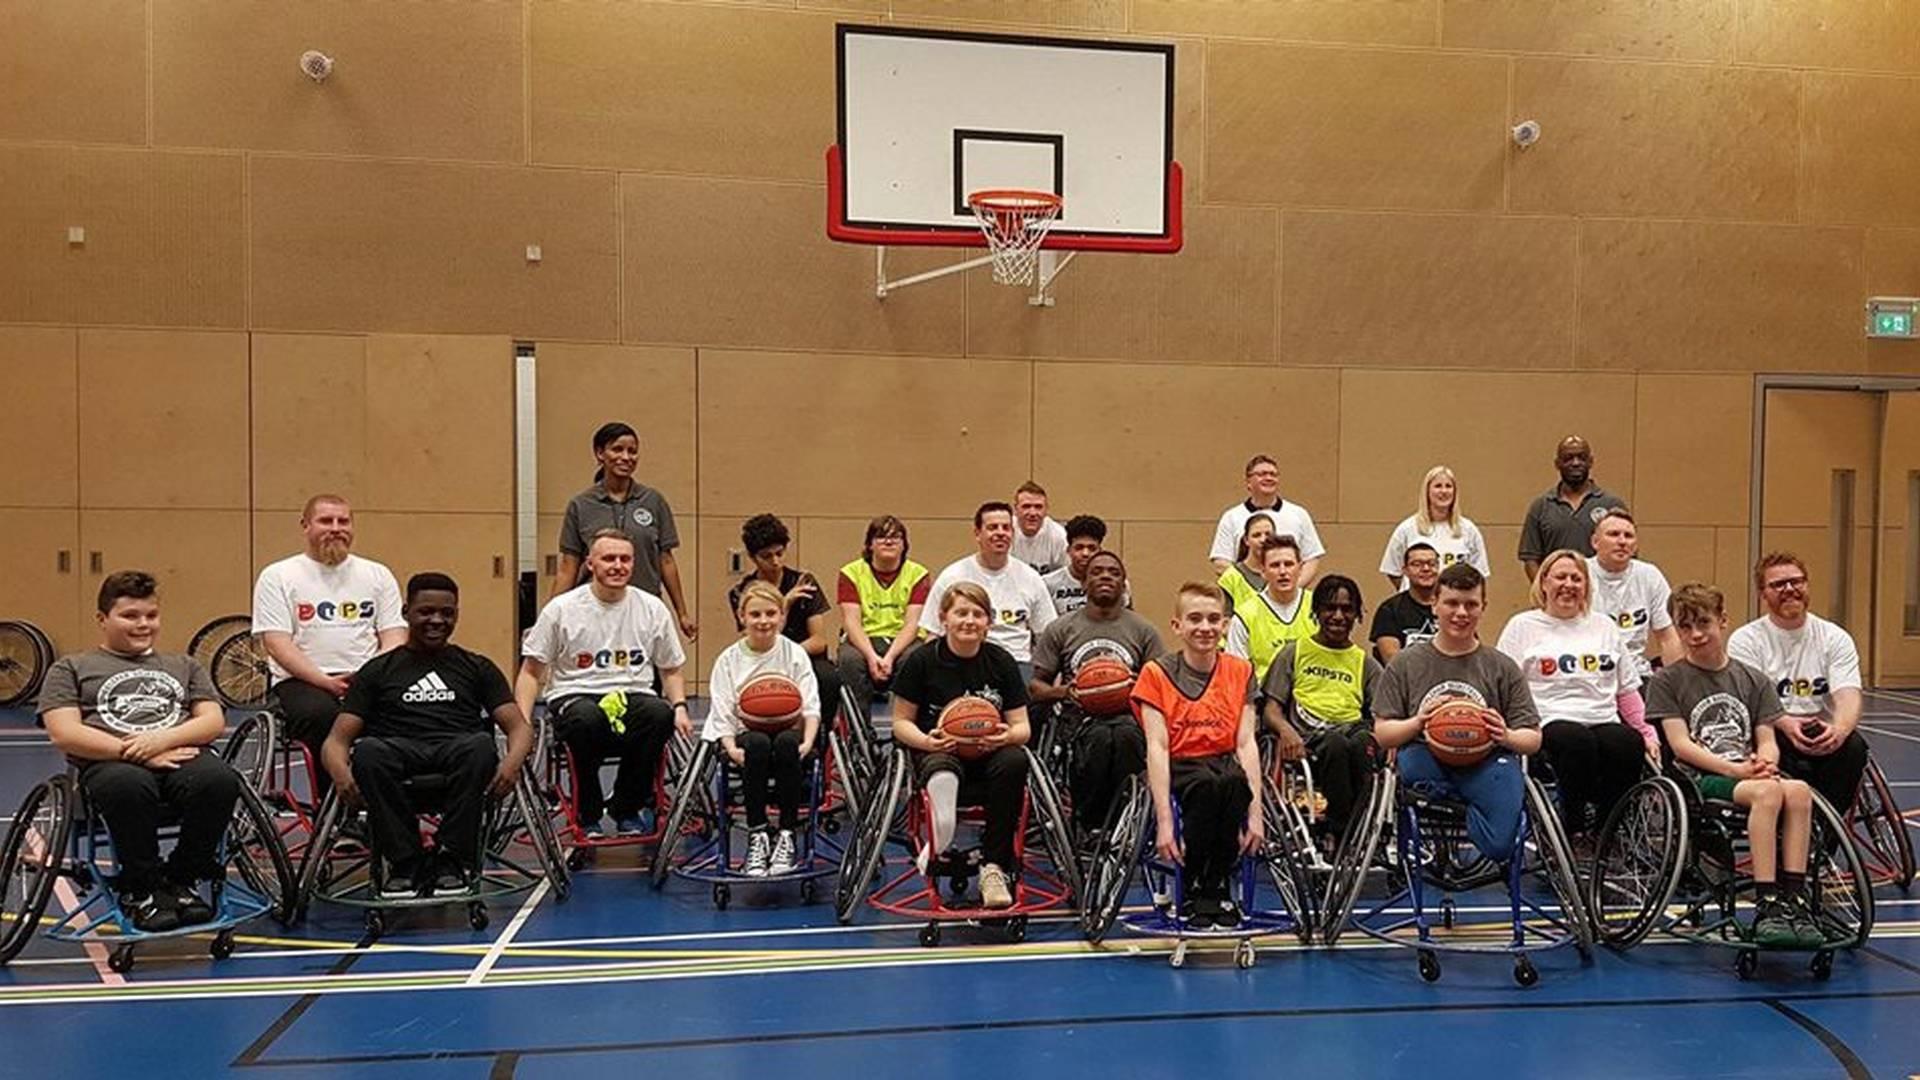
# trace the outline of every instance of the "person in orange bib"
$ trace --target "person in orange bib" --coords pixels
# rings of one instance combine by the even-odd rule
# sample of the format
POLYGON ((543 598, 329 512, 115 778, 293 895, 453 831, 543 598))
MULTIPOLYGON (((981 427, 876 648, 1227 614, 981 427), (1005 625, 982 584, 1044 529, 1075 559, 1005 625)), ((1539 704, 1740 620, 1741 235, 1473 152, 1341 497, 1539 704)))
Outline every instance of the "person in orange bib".
POLYGON ((1217 584, 1189 582, 1179 589, 1171 626, 1182 647, 1144 664, 1132 695, 1146 735, 1148 783, 1154 802, 1157 854, 1163 859, 1184 864, 1186 885, 1181 915, 1193 929, 1234 929, 1242 919, 1230 885, 1240 854, 1257 852, 1264 842, 1254 708, 1257 691, 1251 662, 1220 650, 1227 619, 1227 597, 1217 584), (1184 835, 1176 840, 1173 825, 1173 801, 1178 798, 1184 835))

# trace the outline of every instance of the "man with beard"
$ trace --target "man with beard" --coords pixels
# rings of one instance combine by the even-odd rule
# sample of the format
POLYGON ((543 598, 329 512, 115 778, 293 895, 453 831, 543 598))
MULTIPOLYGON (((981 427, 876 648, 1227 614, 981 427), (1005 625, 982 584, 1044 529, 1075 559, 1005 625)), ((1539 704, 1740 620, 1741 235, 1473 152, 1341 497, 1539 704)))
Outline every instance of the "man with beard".
POLYGON ((1560 478, 1556 486, 1536 498, 1529 507, 1517 551, 1530 582, 1535 575, 1541 560, 1547 553, 1565 548, 1592 557, 1595 528, 1609 509, 1626 506, 1623 500, 1599 487, 1591 478, 1593 454, 1589 443, 1582 436, 1570 435, 1559 443, 1554 462, 1560 478))
MULTIPOLYGON (((386 566, 350 553, 355 532, 352 510, 345 497, 321 493, 309 499, 300 517, 306 550, 264 567, 255 584, 251 626, 267 653, 272 680, 269 700, 289 735, 305 745, 316 761, 356 672, 372 657, 400 646, 407 636, 397 579, 386 566)), ((314 793, 317 802, 328 781, 323 771, 317 781, 323 789, 314 793)))

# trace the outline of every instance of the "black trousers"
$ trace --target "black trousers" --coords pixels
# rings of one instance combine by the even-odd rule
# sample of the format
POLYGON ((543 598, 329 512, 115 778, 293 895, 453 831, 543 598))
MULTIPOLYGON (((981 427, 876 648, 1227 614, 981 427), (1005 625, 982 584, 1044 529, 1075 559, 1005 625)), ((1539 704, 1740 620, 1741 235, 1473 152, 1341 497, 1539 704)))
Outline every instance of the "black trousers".
POLYGON ((215 878, 223 872, 215 857, 230 820, 242 781, 217 752, 204 747, 199 754, 174 769, 156 769, 126 761, 91 762, 81 767, 79 781, 92 812, 105 822, 121 871, 115 887, 139 895, 150 893, 164 878, 183 884, 215 878), (179 822, 178 840, 163 868, 157 835, 163 808, 171 808, 179 822))
POLYGON ((1803 780, 1818 791, 1844 816, 1851 808, 1869 757, 1869 748, 1863 736, 1856 730, 1850 734, 1833 753, 1823 756, 1806 755, 1793 746, 1785 736, 1776 734, 1775 742, 1779 749, 1781 771, 1788 776, 1803 780))
POLYGON ((487 786, 499 765, 492 731, 422 738, 362 736, 351 747, 351 770, 365 802, 374 851, 404 873, 417 870, 422 849, 417 815, 403 782, 412 777, 432 774, 445 777, 445 788, 435 801, 440 817, 435 841, 440 852, 464 868, 478 870, 487 786))
POLYGON ((1006 746, 984 757, 967 761, 947 753, 918 753, 918 774, 923 784, 935 772, 946 771, 955 773, 962 778, 958 806, 984 805, 985 817, 980 854, 984 862, 995 864, 1010 873, 1017 869, 1015 841, 1029 773, 1028 758, 1022 747, 1006 746))
POLYGON ((557 735, 573 755, 578 817, 583 828, 597 823, 608 810, 617 818, 627 817, 654 805, 654 787, 662 752, 674 729, 674 710, 663 698, 652 694, 628 692, 623 734, 615 732, 594 695, 575 695, 550 703, 557 735), (600 763, 609 758, 619 758, 612 799, 605 799, 600 772, 600 763))
POLYGON ((803 737, 802 727, 798 725, 774 735, 748 730, 735 738, 745 756, 742 793, 748 828, 760 828, 767 824, 767 798, 770 778, 775 792, 782 829, 798 829, 799 806, 804 785, 802 763, 798 749, 803 737))
MULTIPOLYGON (((274 685, 269 693, 269 704, 280 718, 283 729, 288 737, 304 745, 309 751, 317 767, 321 759, 321 749, 342 707, 342 702, 323 689, 296 679, 286 679, 274 685)), ((313 801, 317 806, 331 786, 331 779, 324 768, 315 768, 313 801)))
POLYGON ((1072 789, 1075 816, 1084 828, 1097 828, 1104 825, 1113 800, 1128 777, 1139 775, 1145 769, 1146 743, 1144 732, 1139 723, 1131 714, 1081 719, 1074 734, 1072 789))
POLYGON ((1372 726, 1364 721, 1308 731, 1305 735, 1315 785, 1326 800, 1326 824, 1336 841, 1345 835, 1347 825, 1371 781, 1371 760, 1368 749, 1372 726))
POLYGON ((1209 757, 1175 759, 1171 761, 1171 794, 1179 806, 1182 823, 1186 877, 1190 887, 1219 893, 1230 886, 1232 873, 1238 862, 1240 837, 1252 799, 1248 778, 1233 753, 1209 757))
POLYGON ((1645 758, 1645 745, 1640 735, 1625 723, 1586 724, 1564 720, 1546 723, 1542 730, 1542 754, 1558 785, 1563 821, 1570 832, 1596 831, 1621 797, 1639 780, 1645 758))

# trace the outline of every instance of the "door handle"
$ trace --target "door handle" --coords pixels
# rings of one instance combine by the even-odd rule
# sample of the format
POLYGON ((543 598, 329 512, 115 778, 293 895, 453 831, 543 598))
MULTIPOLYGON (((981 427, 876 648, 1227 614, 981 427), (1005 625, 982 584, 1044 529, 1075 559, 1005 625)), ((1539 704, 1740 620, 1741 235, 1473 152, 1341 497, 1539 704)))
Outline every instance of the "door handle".
POLYGON ((56 563, 57 573, 66 574, 71 572, 72 564, 72 552, 66 549, 62 549, 57 552, 56 563))
POLYGON ((549 554, 544 557, 544 575, 548 577, 552 577, 557 575, 557 555, 549 554))
POLYGON ((493 577, 497 579, 504 578, 505 574, 505 557, 500 555, 495 555, 492 559, 492 571, 493 577))
POLYGON ((103 573, 103 552, 96 550, 89 552, 89 571, 93 574, 99 574, 103 573))

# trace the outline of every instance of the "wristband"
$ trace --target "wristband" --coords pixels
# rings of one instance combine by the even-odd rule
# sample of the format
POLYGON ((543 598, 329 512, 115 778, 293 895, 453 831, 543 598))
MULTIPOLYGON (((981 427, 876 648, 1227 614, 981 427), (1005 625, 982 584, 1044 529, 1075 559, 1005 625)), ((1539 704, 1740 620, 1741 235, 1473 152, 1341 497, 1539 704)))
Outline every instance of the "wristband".
POLYGON ((688 708, 688 703, 684 700, 671 703, 671 707, 675 709, 683 709, 688 708))

